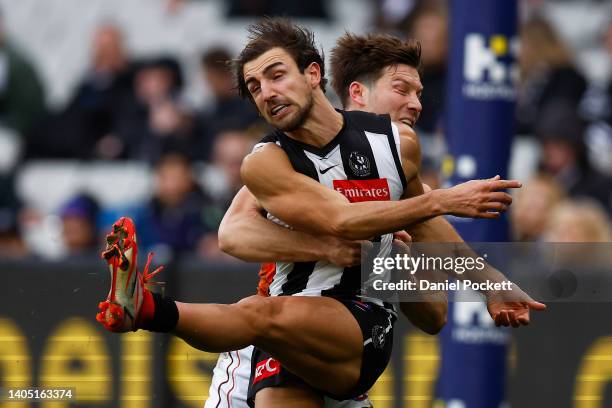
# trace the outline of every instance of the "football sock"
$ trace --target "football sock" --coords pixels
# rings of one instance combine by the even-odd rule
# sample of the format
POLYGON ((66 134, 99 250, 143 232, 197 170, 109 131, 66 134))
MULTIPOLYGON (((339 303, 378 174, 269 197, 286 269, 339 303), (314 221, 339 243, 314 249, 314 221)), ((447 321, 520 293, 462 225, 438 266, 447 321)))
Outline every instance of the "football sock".
POLYGON ((174 300, 162 296, 162 295, 145 290, 143 301, 139 315, 139 319, 137 323, 137 328, 157 332, 167 333, 173 330, 177 325, 179 316, 178 309, 174 300))

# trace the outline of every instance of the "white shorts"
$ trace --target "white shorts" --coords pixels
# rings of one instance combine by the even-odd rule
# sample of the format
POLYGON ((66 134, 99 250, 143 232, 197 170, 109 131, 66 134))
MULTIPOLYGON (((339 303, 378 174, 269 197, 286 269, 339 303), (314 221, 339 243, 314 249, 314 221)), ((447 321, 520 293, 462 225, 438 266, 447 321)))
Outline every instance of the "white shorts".
MULTIPOLYGON (((204 408, 249 408, 246 400, 250 378, 251 370, 251 358, 253 351, 253 346, 249 346, 241 350, 221 353, 214 369, 208 398, 205 404, 204 408)), ((329 398, 325 398, 324 408, 372 408, 372 405, 366 395, 363 400, 353 400, 337 401, 329 398)))

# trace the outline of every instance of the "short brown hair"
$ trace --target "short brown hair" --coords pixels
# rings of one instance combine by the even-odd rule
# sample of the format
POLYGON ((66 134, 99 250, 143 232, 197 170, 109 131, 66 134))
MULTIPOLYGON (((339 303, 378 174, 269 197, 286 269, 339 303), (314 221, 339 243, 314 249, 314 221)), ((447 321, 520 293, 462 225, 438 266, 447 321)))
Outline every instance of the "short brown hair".
POLYGON ((331 85, 340 98, 344 107, 348 104, 349 94, 349 85, 354 81, 363 81, 373 83, 381 77, 385 67, 400 64, 405 64, 420 70, 421 54, 421 47, 419 42, 412 39, 404 40, 388 35, 372 34, 365 36, 358 36, 350 33, 346 33, 336 41, 336 45, 332 51, 331 64, 332 81, 331 85))
POLYGON ((313 32, 302 26, 297 25, 285 18, 271 18, 268 17, 248 27, 249 41, 233 64, 239 92, 241 96, 252 98, 245 83, 243 71, 244 65, 271 49, 278 47, 283 49, 290 54, 302 73, 313 61, 320 66, 321 74, 321 80, 320 87, 324 92, 326 84, 323 52, 316 47, 313 32))
POLYGON ((228 65, 231 61, 232 57, 229 51, 222 47, 215 47, 210 49, 203 53, 200 60, 201 66, 207 69, 211 69, 221 71, 229 71, 230 66, 228 65))

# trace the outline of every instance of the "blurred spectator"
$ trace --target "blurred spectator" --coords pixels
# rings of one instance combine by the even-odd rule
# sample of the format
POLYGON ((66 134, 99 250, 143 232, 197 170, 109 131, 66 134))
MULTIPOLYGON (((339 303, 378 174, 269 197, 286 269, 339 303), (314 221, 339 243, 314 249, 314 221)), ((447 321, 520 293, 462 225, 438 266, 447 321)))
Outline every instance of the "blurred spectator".
POLYGON ((528 20, 528 19, 541 14, 544 10, 547 0, 519 0, 519 10, 521 18, 519 19, 522 21, 528 20))
POLYGON ((209 176, 205 182, 207 191, 219 208, 219 212, 210 225, 215 228, 219 225, 221 219, 226 210, 229 206, 234 196, 243 185, 240 175, 240 169, 242 161, 252 148, 253 144, 245 132, 237 130, 229 130, 218 135, 214 143, 211 164, 209 171, 209 176))
POLYGON ((85 127, 82 131, 83 136, 97 143, 93 156, 103 158, 111 158, 115 155, 114 144, 106 137, 112 130, 111 126, 118 113, 117 109, 130 95, 132 91, 132 69, 126 52, 122 33, 117 26, 110 24, 105 24, 98 27, 94 36, 91 67, 78 88, 68 110, 74 110, 85 127))
POLYGON ((283 16, 303 18, 315 18, 328 19, 329 17, 325 0, 311 0, 307 1, 293 0, 229 0, 228 16, 233 17, 258 16, 283 16))
MULTIPOLYGON (((590 162, 602 172, 612 178, 612 75, 609 75, 608 82, 604 84, 596 83, 591 85, 581 104, 581 113, 590 123, 585 136, 585 142, 587 146, 587 152, 590 162)), ((607 52, 609 60, 609 65, 612 69, 612 19, 603 31, 601 39, 603 49, 607 52)))
POLYGON ((547 242, 612 242, 612 225, 608 216, 601 206, 596 202, 589 200, 567 200, 557 206, 553 210, 548 219, 544 233, 544 237, 547 242))
MULTIPOLYGON (((229 17, 244 17, 283 16, 303 18, 329 18, 325 0, 298 1, 300 0, 229 0, 227 10, 229 17)), ((168 13, 174 14, 181 10, 184 4, 188 0, 166 0, 166 9, 168 13)))
POLYGON ((166 12, 171 15, 179 13, 183 7, 186 0, 166 0, 166 6, 165 4, 166 12))
POLYGON ((234 196, 243 185, 240 174, 240 170, 243 159, 251 150, 254 145, 244 132, 232 131, 226 131, 218 136, 213 149, 212 165, 221 170, 225 177, 226 190, 225 194, 228 206, 234 196))
POLYGON ((533 178, 517 191, 513 204, 511 208, 510 217, 515 240, 520 241, 536 241, 540 239, 546 225, 548 217, 557 204, 563 199, 564 195, 563 191, 559 185, 549 176, 543 175, 538 175, 533 178))
POLYGON ((85 194, 80 194, 68 201, 62 208, 60 212, 62 223, 62 235, 65 247, 69 255, 80 255, 89 256, 97 254, 100 248, 97 224, 99 209, 97 202, 91 197, 85 194))
POLYGON ((421 81, 424 87, 421 101, 423 109, 416 126, 419 130, 431 135, 441 128, 442 112, 444 107, 448 50, 448 15, 445 6, 437 2, 432 3, 425 3, 417 8, 409 23, 408 36, 416 39, 421 43, 422 49, 421 61, 422 67, 421 81))
POLYGON ((0 257, 19 257, 27 254, 27 249, 20 235, 17 221, 20 204, 15 192, 14 185, 14 174, 11 172, 6 172, 0 171, 0 257))
POLYGON ((417 4, 422 3, 417 0, 381 0, 375 2, 376 8, 376 26, 379 31, 389 32, 400 31, 400 26, 406 23, 407 20, 417 5, 417 4))
MULTIPOLYGON (((229 0, 227 11, 229 17, 252 17, 275 16, 283 16, 303 18, 319 18, 328 19, 329 17, 325 0, 319 0, 301 1, 297 0, 229 0)), ((177 13, 183 6, 187 0, 166 0, 166 9, 168 13, 173 14, 177 13)))
POLYGON ((0 173, 0 257, 19 257, 23 256, 27 253, 27 249, 18 229, 17 215, 19 210, 19 204, 14 189, 14 179, 13 175, 0 173))
POLYGON ((542 144, 541 170, 550 175, 559 183, 570 196, 585 196, 594 198, 610 211, 612 207, 612 180, 598 172, 590 166, 586 156, 583 138, 584 128, 584 123, 578 116, 572 103, 559 101, 550 104, 544 109, 540 117, 536 133, 542 144))
MULTIPOLYGON (((605 49, 611 59, 612 59, 612 18, 611 18, 604 30, 602 38, 602 42, 605 49)), ((612 91, 612 77, 610 78, 609 79, 609 89, 611 89, 612 91)))
MULTIPOLYGON (((17 224, 11 220, 10 224, 4 224, 3 220, 0 220, 3 224, 0 224, 0 258, 21 258, 28 255, 28 249, 19 232, 17 224)), ((1 218, 4 215, 0 215, 1 218)))
POLYGON ((520 34, 521 48, 519 59, 521 78, 517 103, 517 134, 532 135, 539 116, 547 105, 559 101, 564 101, 572 105, 572 110, 577 111, 579 103, 586 89, 587 83, 582 74, 575 68, 571 51, 563 42, 550 23, 541 17, 533 17, 521 26, 520 34))
POLYGON ((94 32, 90 66, 83 79, 78 85, 72 99, 65 110, 51 116, 41 125, 36 133, 36 139, 30 146, 30 156, 74 158, 115 158, 121 148, 118 141, 114 140, 110 134, 114 122, 124 101, 129 98, 131 91, 131 67, 125 49, 123 37, 120 28, 108 22, 99 26, 94 32))
POLYGON ((217 136, 213 149, 211 168, 208 173, 206 183, 207 191, 212 198, 212 202, 204 208, 204 221, 210 230, 214 230, 215 234, 209 234, 200 246, 200 252, 204 255, 210 257, 217 257, 222 254, 219 250, 216 231, 226 211, 229 207, 234 196, 243 185, 240 175, 240 169, 243 158, 252 150, 253 143, 243 131, 227 131, 217 136))
POLYGON ((211 150, 214 143, 214 137, 221 132, 228 129, 245 129, 261 120, 255 107, 250 101, 243 99, 238 95, 234 82, 234 77, 228 65, 232 58, 229 52, 223 48, 212 48, 202 55, 201 62, 201 71, 204 79, 213 95, 213 102, 209 109, 201 114, 199 118, 199 130, 201 141, 201 157, 206 160, 210 159, 211 150))
POLYGON ((209 201, 201 189, 197 186, 190 160, 187 156, 177 153, 169 153, 162 156, 154 167, 154 196, 136 218, 139 226, 139 240, 143 248, 165 251, 175 255, 196 249, 199 241, 204 234, 211 231, 202 222, 202 210, 209 201))
POLYGON ((15 130, 22 136, 28 136, 32 126, 45 114, 45 99, 44 90, 40 79, 32 64, 15 45, 10 42, 4 30, 4 23, 0 18, 0 124, 15 130))
POLYGON ((134 92, 131 98, 120 106, 120 113, 115 124, 114 135, 109 137, 113 144, 119 147, 115 157, 126 158, 155 162, 167 152, 174 151, 180 151, 186 153, 192 153, 195 142, 192 129, 192 121, 188 113, 179 102, 178 98, 183 84, 183 78, 179 64, 173 57, 159 57, 140 62, 137 66, 134 77, 134 92))

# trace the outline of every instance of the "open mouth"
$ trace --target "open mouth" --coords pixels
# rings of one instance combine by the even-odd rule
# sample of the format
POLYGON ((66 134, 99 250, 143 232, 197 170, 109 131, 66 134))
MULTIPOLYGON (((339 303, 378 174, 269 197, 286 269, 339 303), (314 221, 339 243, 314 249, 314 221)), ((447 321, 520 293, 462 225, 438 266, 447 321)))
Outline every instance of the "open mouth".
POLYGON ((402 118, 401 117, 400 122, 405 124, 411 127, 413 127, 415 121, 413 119, 407 118, 402 118))
POLYGON ((284 112, 288 107, 288 105, 284 105, 278 105, 274 107, 274 108, 270 110, 271 116, 274 117, 278 116, 284 112))

